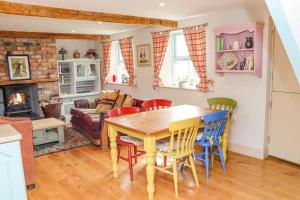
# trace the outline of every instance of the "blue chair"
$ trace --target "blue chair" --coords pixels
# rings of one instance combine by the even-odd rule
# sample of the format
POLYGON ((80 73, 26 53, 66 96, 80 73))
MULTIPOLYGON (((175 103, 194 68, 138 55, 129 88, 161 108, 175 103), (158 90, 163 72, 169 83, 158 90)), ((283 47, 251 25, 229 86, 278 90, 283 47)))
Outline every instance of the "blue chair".
POLYGON ((209 173, 209 153, 210 153, 216 156, 219 156, 221 161, 224 172, 226 171, 226 168, 221 145, 221 137, 224 131, 226 125, 226 121, 228 117, 228 111, 218 111, 220 112, 215 112, 207 115, 203 117, 204 119, 205 126, 202 135, 199 140, 196 140, 196 144, 197 144, 203 147, 203 149, 202 153, 196 154, 195 155, 195 159, 204 162, 206 167, 206 178, 208 181, 209 173), (217 151, 213 150, 217 148, 213 148, 217 146, 218 152, 217 151))

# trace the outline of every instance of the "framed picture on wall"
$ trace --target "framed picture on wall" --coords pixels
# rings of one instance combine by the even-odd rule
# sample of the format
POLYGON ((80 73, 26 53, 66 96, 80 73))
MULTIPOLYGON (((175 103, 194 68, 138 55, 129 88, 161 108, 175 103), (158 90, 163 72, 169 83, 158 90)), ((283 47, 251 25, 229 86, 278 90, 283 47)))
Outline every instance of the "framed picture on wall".
POLYGON ((26 80, 31 79, 31 73, 30 69, 29 56, 27 55, 8 55, 7 57, 9 77, 10 80, 26 80))
POLYGON ((150 44, 145 44, 143 45, 138 45, 137 48, 137 65, 140 66, 150 66, 151 62, 151 51, 150 44))

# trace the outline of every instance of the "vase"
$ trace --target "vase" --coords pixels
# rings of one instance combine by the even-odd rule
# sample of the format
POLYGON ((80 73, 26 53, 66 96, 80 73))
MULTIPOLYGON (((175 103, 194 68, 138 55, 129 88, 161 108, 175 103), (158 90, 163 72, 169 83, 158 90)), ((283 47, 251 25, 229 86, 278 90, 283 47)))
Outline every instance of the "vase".
POLYGON ((253 48, 253 38, 251 37, 246 37, 245 45, 245 49, 246 48, 248 49, 253 48))

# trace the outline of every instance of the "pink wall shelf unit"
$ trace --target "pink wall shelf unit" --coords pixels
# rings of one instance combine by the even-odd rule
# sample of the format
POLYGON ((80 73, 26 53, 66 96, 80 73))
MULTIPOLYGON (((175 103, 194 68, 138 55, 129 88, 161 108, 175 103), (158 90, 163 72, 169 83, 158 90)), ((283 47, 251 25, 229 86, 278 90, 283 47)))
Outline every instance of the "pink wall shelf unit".
POLYGON ((262 56, 263 34, 263 23, 257 22, 250 22, 243 24, 226 26, 214 28, 215 38, 215 72, 221 75, 225 73, 248 73, 256 75, 261 78, 262 74, 262 56))

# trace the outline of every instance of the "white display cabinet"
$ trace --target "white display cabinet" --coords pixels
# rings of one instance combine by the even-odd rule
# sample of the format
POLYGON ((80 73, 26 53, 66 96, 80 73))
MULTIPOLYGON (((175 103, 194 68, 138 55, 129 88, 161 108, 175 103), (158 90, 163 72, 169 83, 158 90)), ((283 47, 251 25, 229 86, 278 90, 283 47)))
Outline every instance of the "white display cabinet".
POLYGON ((58 60, 59 77, 60 79, 59 83, 59 87, 60 97, 62 101, 62 116, 63 114, 68 122, 71 116, 70 115, 70 111, 74 106, 74 100, 83 98, 92 97, 97 97, 101 89, 100 76, 100 71, 101 64, 100 60, 94 59, 68 59, 64 60, 58 60))

